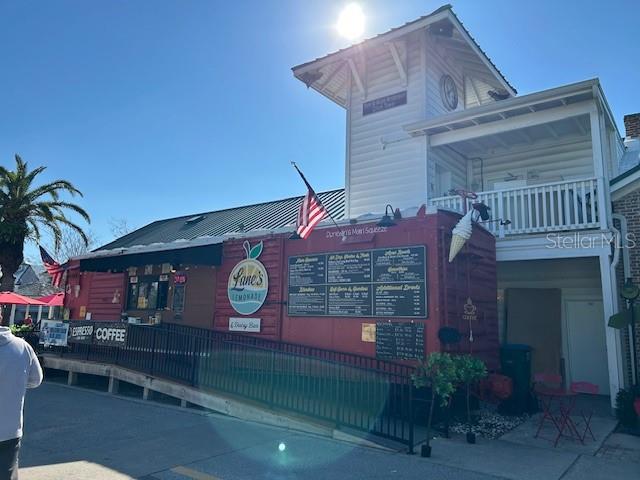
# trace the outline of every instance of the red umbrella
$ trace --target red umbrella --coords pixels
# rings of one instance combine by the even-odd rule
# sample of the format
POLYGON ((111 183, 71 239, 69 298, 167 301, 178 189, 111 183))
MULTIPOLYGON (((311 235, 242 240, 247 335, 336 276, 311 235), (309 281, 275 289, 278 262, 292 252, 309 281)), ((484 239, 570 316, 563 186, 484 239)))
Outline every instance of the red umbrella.
POLYGON ((57 293, 41 297, 36 299, 46 304, 51 307, 62 306, 64 305, 64 293, 62 292, 57 293))
POLYGON ((14 292, 0 292, 0 304, 21 305, 47 305, 46 303, 35 299, 18 294, 14 292))

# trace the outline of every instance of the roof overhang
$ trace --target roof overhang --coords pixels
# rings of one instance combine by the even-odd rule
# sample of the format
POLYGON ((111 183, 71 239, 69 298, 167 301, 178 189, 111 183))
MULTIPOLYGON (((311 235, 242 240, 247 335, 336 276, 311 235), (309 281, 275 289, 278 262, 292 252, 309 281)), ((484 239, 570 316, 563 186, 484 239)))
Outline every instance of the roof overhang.
POLYGON ((222 237, 203 237, 192 240, 182 240, 173 242, 134 246, 127 248, 121 248, 109 250, 99 250, 76 257, 72 260, 79 260, 80 271, 107 271, 116 272, 125 270, 129 267, 143 265, 168 263, 174 265, 220 265, 222 261, 222 237))
POLYGON ((430 26, 439 22, 450 22, 465 47, 461 54, 478 61, 479 68, 474 71, 484 80, 489 79, 493 80, 511 96, 515 96, 517 92, 509 83, 476 42, 453 12, 451 5, 444 5, 430 14, 348 47, 306 63, 301 64, 292 68, 294 76, 307 85, 341 106, 346 106, 346 96, 337 93, 339 89, 345 89, 346 80, 354 68, 354 59, 362 55, 363 49, 387 46, 407 35, 430 26))
POLYGON ((599 85, 597 80, 586 81, 508 99, 467 109, 462 111, 449 113, 435 118, 414 123, 404 126, 405 131, 413 136, 428 135, 432 146, 444 145, 467 139, 561 120, 587 114, 595 110, 594 95, 594 86, 599 85))
POLYGON ((203 246, 172 250, 149 251, 142 253, 133 253, 110 256, 101 256, 83 259, 80 260, 80 271, 115 272, 121 272, 132 266, 167 264, 175 265, 201 265, 216 266, 222 264, 222 244, 212 244, 203 246))
POLYGON ((639 189, 640 189, 640 164, 610 181, 610 189, 612 201, 616 201, 629 194, 639 189))

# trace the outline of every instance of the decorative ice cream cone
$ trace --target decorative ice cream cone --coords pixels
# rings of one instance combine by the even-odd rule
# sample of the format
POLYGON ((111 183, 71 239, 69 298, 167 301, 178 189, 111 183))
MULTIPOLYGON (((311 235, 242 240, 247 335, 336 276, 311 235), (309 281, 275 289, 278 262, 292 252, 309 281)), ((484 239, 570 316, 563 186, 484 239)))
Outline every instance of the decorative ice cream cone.
POLYGON ((452 231, 452 238, 449 255, 449 262, 450 264, 471 236, 472 230, 472 218, 473 210, 469 210, 460 220, 456 225, 452 231))
POLYGON ((450 247, 449 258, 449 263, 451 263, 456 256, 463 247, 467 240, 463 237, 459 235, 453 235, 450 247))

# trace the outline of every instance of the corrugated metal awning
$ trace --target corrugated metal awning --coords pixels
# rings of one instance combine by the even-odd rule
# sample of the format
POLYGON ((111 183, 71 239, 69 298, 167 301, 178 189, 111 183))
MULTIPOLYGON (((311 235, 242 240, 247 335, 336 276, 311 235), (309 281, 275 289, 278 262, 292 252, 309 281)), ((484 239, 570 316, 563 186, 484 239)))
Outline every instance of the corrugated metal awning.
POLYGON ((184 265, 209 265, 216 266, 221 264, 222 260, 222 243, 218 243, 208 245, 196 246, 189 248, 179 248, 171 250, 166 250, 124 253, 119 255, 114 253, 114 256, 99 256, 80 259, 80 271, 107 272, 121 272, 132 266, 137 266, 153 264, 155 265, 167 263, 173 266, 184 265))

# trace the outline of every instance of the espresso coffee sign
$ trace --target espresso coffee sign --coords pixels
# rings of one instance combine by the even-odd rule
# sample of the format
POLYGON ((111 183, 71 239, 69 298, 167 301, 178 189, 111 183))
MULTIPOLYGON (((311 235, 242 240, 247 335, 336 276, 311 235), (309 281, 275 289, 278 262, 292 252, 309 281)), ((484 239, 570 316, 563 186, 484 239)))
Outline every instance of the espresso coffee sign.
POLYGON ((74 322, 70 323, 68 334, 68 343, 91 343, 93 336, 96 323, 92 321, 90 322, 74 322))

